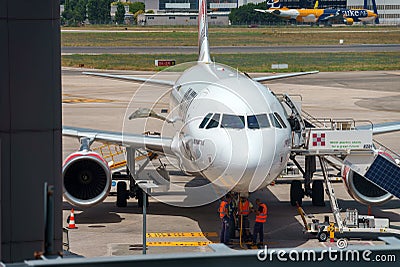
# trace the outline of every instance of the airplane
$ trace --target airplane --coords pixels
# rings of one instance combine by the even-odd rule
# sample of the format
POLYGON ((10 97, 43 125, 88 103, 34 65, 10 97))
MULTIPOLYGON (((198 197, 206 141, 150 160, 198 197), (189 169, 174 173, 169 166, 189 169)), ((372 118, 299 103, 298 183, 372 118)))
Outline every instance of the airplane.
POLYGON ((271 0, 266 3, 270 8, 266 10, 256 9, 254 10, 259 12, 271 14, 286 20, 291 20, 304 23, 308 23, 323 24, 329 26, 335 23, 340 24, 352 25, 354 22, 371 23, 377 20, 378 16, 374 11, 368 10, 366 8, 362 9, 319 9, 318 6, 318 0, 317 0, 315 4, 314 9, 290 9, 286 7, 281 7, 278 0, 271 0))
MULTIPOLYGON (((157 114, 153 110, 141 108, 132 113, 128 119, 151 117, 160 119, 167 123, 182 122, 182 127, 172 136, 152 136, 122 132, 115 132, 67 126, 63 126, 63 136, 79 138, 81 145, 80 149, 66 158, 62 168, 64 195, 65 199, 74 205, 81 207, 89 207, 102 202, 109 194, 112 181, 112 175, 107 163, 102 156, 89 149, 94 141, 125 146, 127 153, 127 162, 131 180, 129 190, 124 182, 117 182, 117 206, 126 206, 127 199, 136 195, 138 189, 137 176, 135 170, 134 151, 139 149, 150 153, 147 162, 159 156, 171 157, 178 160, 180 169, 187 174, 199 174, 225 193, 231 191, 241 194, 248 194, 266 187, 278 177, 286 166, 290 155, 292 134, 286 111, 277 96, 260 82, 318 73, 318 71, 303 72, 253 78, 230 67, 212 61, 209 48, 206 0, 199 0, 198 35, 198 61, 192 66, 184 71, 175 82, 171 81, 105 73, 84 73, 89 75, 164 87, 170 90, 170 109, 176 111, 177 117, 169 119, 157 114)), ((400 124, 391 124, 390 127, 373 127, 377 133, 400 130, 400 124)), ((371 196, 358 196, 365 200, 372 199, 371 196)), ((320 190, 319 196, 323 195, 323 187, 315 190, 320 190)), ((138 172, 144 168, 142 164, 138 172)))

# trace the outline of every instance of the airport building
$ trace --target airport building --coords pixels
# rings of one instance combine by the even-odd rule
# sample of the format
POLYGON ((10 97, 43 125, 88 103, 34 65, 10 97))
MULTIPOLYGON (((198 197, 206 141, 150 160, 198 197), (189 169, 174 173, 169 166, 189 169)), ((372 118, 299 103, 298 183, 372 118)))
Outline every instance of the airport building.
MULTIPOLYGON (((140 0, 144 2, 146 7, 146 11, 152 10, 155 12, 151 14, 146 13, 138 16, 138 24, 143 25, 197 25, 198 0, 140 0)), ((209 20, 209 25, 228 25, 230 21, 228 17, 231 9, 237 8, 243 5, 251 3, 257 4, 266 1, 264 0, 208 0, 209 20)), ((133 0, 132 2, 138 2, 138 0, 133 0)))
MULTIPOLYGON (((141 25, 155 26, 158 25, 197 25, 197 13, 181 12, 172 12, 174 13, 167 12, 165 13, 159 12, 152 14, 140 14, 138 17, 138 24, 141 25)), ((208 15, 208 19, 209 25, 229 25, 229 19, 228 17, 229 13, 223 12, 214 12, 208 15)))
MULTIPOLYGON (((190 12, 198 10, 198 0, 125 0, 124 2, 141 2, 145 3, 146 10, 160 11, 183 12, 190 12)), ((208 0, 208 6, 209 10, 220 11, 230 11, 230 9, 235 8, 251 3, 257 4, 266 1, 264 0, 208 0)))
MULTIPOLYGON (((126 2, 144 2, 146 7, 146 11, 153 10, 153 14, 143 14, 139 16, 138 21, 140 25, 197 25, 198 0, 126 0, 126 2)), ((258 4, 266 0, 208 0, 209 20, 210 25, 229 25, 229 17, 230 10, 251 3, 258 4)), ((374 11, 373 2, 376 2, 377 11, 379 18, 380 24, 396 25, 400 25, 400 7, 399 0, 367 0, 367 8, 374 11)), ((319 0, 318 8, 339 8, 360 9, 364 8, 364 4, 365 0, 319 0)), ((279 0, 280 5, 290 8, 313 8, 316 0, 279 0)))
MULTIPOLYGON (((399 0, 375 0, 378 15, 380 24, 396 25, 400 25, 400 4, 399 0)), ((351 8, 353 9, 360 8, 364 8, 364 0, 347 0, 347 8, 351 8)), ((370 10, 373 10, 373 0, 368 0, 368 4, 367 8, 370 10)))

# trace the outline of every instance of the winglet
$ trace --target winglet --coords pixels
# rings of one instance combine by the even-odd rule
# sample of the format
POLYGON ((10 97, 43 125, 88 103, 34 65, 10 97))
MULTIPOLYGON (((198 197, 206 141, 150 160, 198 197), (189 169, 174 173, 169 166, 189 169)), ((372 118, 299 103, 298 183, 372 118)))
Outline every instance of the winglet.
POLYGON ((209 50, 208 33, 207 11, 207 1, 205 0, 199 0, 199 6, 198 27, 198 43, 199 53, 198 62, 203 62, 207 63, 212 62, 211 59, 209 50))

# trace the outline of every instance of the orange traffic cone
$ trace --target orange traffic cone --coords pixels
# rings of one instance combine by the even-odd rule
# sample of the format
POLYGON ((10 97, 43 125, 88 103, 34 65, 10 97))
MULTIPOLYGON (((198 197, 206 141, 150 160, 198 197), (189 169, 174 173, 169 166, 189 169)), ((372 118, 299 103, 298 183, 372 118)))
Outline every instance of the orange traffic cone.
POLYGON ((66 228, 71 229, 76 229, 79 227, 76 227, 75 222, 74 214, 74 210, 72 207, 70 216, 69 221, 69 226, 66 228))

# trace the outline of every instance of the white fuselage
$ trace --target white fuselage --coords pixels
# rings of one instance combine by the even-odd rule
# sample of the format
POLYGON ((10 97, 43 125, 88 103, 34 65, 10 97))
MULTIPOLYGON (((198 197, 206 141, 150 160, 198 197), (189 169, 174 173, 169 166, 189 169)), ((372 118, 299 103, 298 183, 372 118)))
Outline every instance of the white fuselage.
POLYGON ((226 66, 214 63, 199 63, 184 72, 182 76, 178 79, 171 93, 171 108, 178 116, 183 123, 182 127, 173 138, 172 150, 179 159, 181 169, 189 173, 199 173, 218 186, 228 190, 239 192, 253 192, 268 185, 281 173, 287 162, 289 156, 291 140, 291 130, 284 110, 279 101, 267 87, 226 66))

